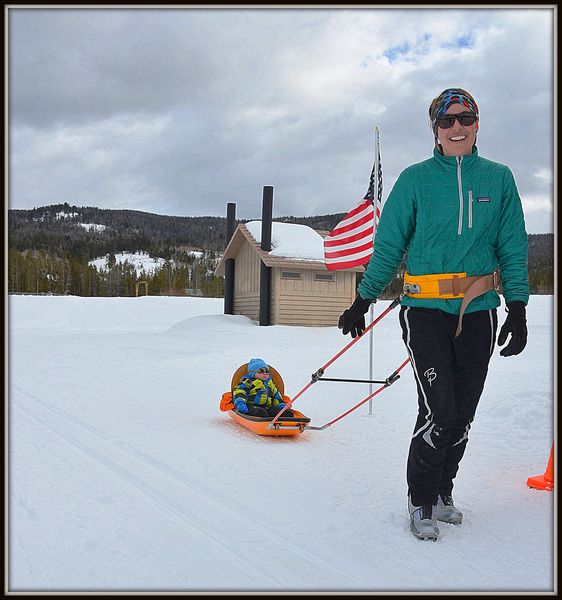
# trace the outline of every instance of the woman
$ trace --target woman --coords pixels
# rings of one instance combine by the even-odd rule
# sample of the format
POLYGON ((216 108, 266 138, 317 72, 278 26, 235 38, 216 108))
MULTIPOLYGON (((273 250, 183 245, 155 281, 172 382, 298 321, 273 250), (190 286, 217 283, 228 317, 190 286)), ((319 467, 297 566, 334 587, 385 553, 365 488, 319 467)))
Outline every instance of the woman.
POLYGON ((407 470, 410 529, 418 538, 435 540, 439 534, 437 520, 460 525, 463 516, 452 500, 453 482, 466 447, 469 431, 486 378, 489 360, 494 348, 497 323, 499 268, 508 314, 497 343, 503 345, 511 333, 510 343, 499 353, 503 356, 519 354, 527 344, 526 309, 529 297, 527 269, 527 240, 521 202, 512 173, 508 167, 480 157, 476 145, 479 122, 478 107, 473 97, 461 88, 448 88, 432 101, 428 112, 436 143, 432 158, 406 168, 399 176, 384 206, 374 244, 374 251, 353 305, 340 316, 339 325, 344 334, 361 335, 365 327, 364 314, 394 277, 405 254, 407 269, 400 312, 400 323, 418 389, 418 415, 410 446, 407 470))

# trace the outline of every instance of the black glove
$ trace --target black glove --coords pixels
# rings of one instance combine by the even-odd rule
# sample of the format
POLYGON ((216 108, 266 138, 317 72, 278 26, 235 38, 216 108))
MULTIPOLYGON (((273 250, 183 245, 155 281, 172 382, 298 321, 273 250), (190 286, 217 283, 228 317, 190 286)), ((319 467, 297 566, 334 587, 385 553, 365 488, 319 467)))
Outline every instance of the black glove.
POLYGON ((527 341, 526 310, 524 302, 518 301, 514 301, 507 304, 508 315, 500 331, 498 339, 498 345, 502 346, 506 341, 509 333, 511 333, 511 338, 509 343, 504 349, 500 351, 500 355, 505 357, 508 356, 516 355, 522 352, 526 345, 527 341))
POLYGON ((377 300, 365 300, 358 294, 355 300, 349 309, 346 309, 339 318, 338 324, 338 328, 343 329, 342 333, 345 335, 350 332, 353 338, 361 335, 366 328, 364 315, 368 310, 371 303, 377 300))

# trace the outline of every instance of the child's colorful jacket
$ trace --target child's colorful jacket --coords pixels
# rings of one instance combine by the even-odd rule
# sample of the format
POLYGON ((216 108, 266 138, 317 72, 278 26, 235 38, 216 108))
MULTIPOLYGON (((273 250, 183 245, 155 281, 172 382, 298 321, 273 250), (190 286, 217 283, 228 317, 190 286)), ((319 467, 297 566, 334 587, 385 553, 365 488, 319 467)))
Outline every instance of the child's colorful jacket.
POLYGON ((252 372, 241 379, 240 383, 234 388, 233 397, 235 404, 241 400, 248 404, 250 403, 256 406, 269 407, 275 407, 284 402, 279 391, 273 382, 271 377, 264 381, 254 377, 252 372))

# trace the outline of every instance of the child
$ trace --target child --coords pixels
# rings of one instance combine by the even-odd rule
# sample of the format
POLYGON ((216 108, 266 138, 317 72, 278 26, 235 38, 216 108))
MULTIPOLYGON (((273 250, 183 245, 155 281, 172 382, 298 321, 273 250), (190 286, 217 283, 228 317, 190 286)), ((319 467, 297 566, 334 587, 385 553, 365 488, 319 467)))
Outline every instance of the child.
MULTIPOLYGON (((275 385, 270 375, 269 366, 261 358, 252 358, 248 364, 248 371, 247 375, 243 376, 239 384, 234 388, 233 397, 235 408, 241 413, 259 417, 274 417, 286 406, 279 391, 275 385)), ((289 408, 283 412, 282 417, 292 417, 293 413, 289 408)))

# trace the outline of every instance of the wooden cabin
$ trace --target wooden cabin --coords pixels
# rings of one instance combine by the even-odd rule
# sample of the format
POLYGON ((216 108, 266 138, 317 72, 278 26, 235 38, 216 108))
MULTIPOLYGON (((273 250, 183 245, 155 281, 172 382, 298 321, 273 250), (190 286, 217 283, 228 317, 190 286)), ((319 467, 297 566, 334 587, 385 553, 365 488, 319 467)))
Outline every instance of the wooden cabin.
POLYGON ((271 268, 270 285, 270 325, 335 326, 341 313, 350 306, 356 296, 356 273, 364 271, 363 267, 337 271, 328 271, 323 259, 323 237, 308 226, 273 222, 272 249, 268 252, 261 249, 260 234, 261 221, 254 221, 246 224, 239 224, 231 238, 215 271, 216 276, 225 276, 225 264, 228 259, 234 259, 234 272, 233 313, 244 315, 253 320, 259 320, 260 310, 260 276, 262 263, 271 268), (285 242, 288 237, 290 241, 288 247, 285 242))

